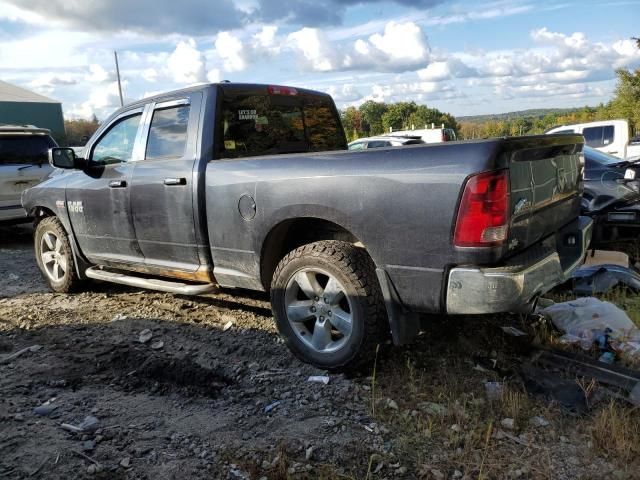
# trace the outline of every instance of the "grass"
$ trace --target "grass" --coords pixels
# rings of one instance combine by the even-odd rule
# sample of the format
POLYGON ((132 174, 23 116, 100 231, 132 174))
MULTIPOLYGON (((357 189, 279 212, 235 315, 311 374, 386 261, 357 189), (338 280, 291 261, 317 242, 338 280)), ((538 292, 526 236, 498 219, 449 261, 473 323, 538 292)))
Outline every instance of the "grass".
POLYGON ((596 451, 612 457, 625 464, 629 463, 640 458, 640 412, 638 408, 628 408, 612 402, 595 414, 592 421, 591 436, 596 451))

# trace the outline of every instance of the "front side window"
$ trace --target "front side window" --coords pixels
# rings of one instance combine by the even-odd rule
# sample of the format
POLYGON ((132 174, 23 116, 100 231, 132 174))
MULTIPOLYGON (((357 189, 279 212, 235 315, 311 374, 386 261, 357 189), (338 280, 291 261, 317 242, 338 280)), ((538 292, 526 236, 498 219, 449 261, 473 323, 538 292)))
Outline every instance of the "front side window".
POLYGON ((307 95, 286 96, 259 94, 228 95, 223 97, 222 104, 220 129, 218 135, 222 137, 218 144, 221 158, 234 158, 251 156, 346 149, 346 142, 339 124, 339 120, 329 99, 312 97, 307 95))
POLYGON ((365 143, 363 142, 359 142, 349 145, 348 149, 351 150, 360 150, 364 149, 365 145, 365 143))
POLYGON ((111 126, 105 135, 94 145, 91 160, 93 164, 106 165, 127 162, 131 160, 136 137, 141 118, 141 114, 137 114, 119 120, 111 126))
POLYGON ((172 107, 156 110, 154 112, 149 131, 145 159, 171 158, 178 158, 183 156, 187 140, 187 136, 189 113, 190 109, 188 105, 180 105, 182 106, 172 107))
POLYGON ((0 165, 16 165, 42 164, 48 162, 48 149, 57 146, 52 138, 45 135, 0 135, 0 165))

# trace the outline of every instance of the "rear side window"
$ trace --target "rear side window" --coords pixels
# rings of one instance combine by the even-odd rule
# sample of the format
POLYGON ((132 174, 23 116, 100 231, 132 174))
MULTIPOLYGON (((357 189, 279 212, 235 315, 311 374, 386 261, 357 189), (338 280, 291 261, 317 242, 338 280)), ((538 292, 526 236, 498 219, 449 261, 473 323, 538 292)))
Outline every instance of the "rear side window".
POLYGON ((583 129, 583 135, 585 139, 585 143, 589 146, 595 148, 603 147, 608 145, 612 143, 614 139, 614 125, 609 125, 607 126, 591 127, 583 129))
POLYGON ((346 149, 346 141, 333 105, 328 98, 303 95, 290 96, 266 94, 228 95, 223 97, 218 137, 222 137, 218 147, 221 158, 235 158, 239 157, 346 149))
POLYGON ((48 162, 48 149, 57 146, 51 137, 44 135, 0 135, 0 165, 7 165, 16 164, 20 165, 31 164, 41 164, 48 162))
POLYGON ((156 110, 154 112, 149 131, 145 159, 171 158, 182 157, 184 153, 187 140, 188 122, 190 108, 187 104, 182 106, 172 107, 156 110))

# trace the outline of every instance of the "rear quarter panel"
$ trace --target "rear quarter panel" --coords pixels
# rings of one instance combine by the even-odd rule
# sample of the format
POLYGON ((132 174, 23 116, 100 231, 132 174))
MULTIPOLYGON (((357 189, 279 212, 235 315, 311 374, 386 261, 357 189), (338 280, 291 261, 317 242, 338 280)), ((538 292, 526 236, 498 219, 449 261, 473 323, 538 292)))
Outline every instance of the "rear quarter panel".
POLYGON ((453 250, 450 239, 461 186, 468 174, 493 168, 498 144, 495 140, 437 145, 421 145, 398 148, 250 158, 211 161, 206 170, 206 207, 211 251, 216 278, 230 269, 246 276, 248 286, 260 284, 260 253, 266 237, 275 226, 286 220, 304 217, 324 219, 335 223, 350 231, 362 242, 378 267, 386 269, 406 304, 423 311, 437 311, 440 307, 440 292, 446 265, 463 261, 470 254, 453 250), (240 198, 249 194, 256 202, 256 216, 251 220, 242 219, 238 206, 240 198), (416 282, 425 288, 415 289, 416 282))

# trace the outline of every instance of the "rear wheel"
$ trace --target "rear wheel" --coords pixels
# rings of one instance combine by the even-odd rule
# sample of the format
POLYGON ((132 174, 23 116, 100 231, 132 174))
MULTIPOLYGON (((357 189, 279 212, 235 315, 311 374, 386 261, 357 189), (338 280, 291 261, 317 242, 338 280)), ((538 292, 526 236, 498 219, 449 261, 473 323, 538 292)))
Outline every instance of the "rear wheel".
POLYGON ((303 361, 322 368, 335 369, 350 366, 357 366, 371 359, 377 346, 388 334, 389 329, 384 306, 373 263, 364 250, 345 242, 333 241, 322 241, 303 246, 289 253, 279 264, 274 274, 271 289, 271 301, 278 328, 292 352, 303 361))
POLYGON ((81 283, 77 276, 70 242, 66 231, 57 217, 47 217, 39 222, 36 228, 34 238, 36 259, 43 277, 53 291, 61 293, 66 293, 71 291, 81 283))

